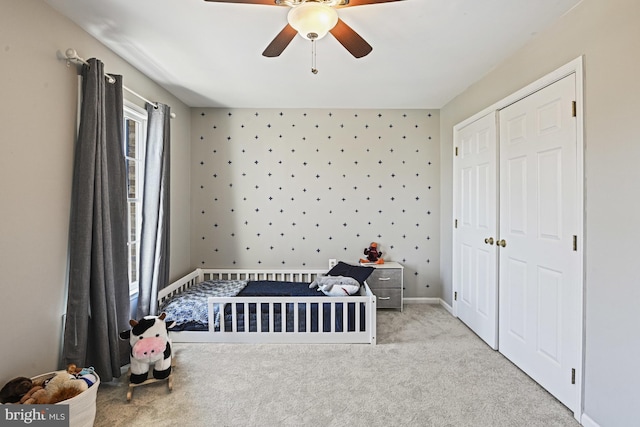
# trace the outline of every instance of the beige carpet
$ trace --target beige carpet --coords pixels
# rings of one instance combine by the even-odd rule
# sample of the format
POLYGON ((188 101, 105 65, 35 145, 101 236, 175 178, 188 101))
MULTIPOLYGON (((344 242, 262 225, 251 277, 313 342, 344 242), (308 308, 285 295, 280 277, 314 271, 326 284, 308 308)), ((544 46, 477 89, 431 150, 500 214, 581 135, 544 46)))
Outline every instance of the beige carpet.
POLYGON ((571 412, 501 355, 492 350, 465 326, 439 306, 415 304, 405 306, 404 312, 380 310, 378 314, 378 345, 274 345, 240 344, 174 344, 177 357, 173 391, 169 392, 165 382, 135 388, 131 403, 126 401, 127 379, 102 384, 98 392, 96 426, 368 426, 578 426, 571 412))

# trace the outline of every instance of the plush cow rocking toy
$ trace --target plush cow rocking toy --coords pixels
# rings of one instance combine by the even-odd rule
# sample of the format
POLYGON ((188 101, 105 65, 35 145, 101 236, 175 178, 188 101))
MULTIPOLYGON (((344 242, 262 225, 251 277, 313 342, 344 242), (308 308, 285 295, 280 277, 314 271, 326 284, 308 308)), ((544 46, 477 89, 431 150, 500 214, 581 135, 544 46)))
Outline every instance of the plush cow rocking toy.
POLYGON ((130 382, 127 400, 131 399, 133 387, 162 380, 168 379, 168 388, 172 390, 172 380, 171 376, 172 366, 172 354, 171 341, 167 331, 174 326, 176 322, 165 322, 166 312, 158 316, 146 316, 139 321, 130 320, 131 329, 120 333, 120 338, 124 340, 129 339, 131 348, 130 359, 130 382), (153 364, 152 378, 149 378, 149 369, 153 364))

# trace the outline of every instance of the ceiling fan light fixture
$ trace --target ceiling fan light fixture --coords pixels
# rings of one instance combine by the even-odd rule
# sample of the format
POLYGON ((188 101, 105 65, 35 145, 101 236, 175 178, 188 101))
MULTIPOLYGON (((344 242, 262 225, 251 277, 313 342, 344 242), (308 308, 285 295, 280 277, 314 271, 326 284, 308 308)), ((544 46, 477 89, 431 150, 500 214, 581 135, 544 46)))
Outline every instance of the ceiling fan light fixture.
POLYGON ((336 9, 319 2, 306 2, 294 7, 289 11, 287 19, 289 24, 304 38, 310 40, 318 40, 325 36, 330 30, 334 28, 338 21, 338 15, 336 9))

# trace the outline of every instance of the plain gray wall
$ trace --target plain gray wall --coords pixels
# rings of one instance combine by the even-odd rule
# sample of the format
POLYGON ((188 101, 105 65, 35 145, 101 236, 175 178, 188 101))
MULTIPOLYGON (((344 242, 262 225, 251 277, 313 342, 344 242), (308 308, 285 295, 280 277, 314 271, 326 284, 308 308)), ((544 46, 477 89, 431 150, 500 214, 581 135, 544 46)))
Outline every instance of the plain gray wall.
MULTIPOLYGON (((63 314, 66 310, 66 280, 71 184, 77 111, 78 73, 75 65, 68 66, 57 58, 56 51, 74 47, 84 58, 97 57, 104 62, 106 71, 123 75, 125 85, 148 98, 168 104, 177 115, 171 124, 172 143, 171 276, 176 279, 190 270, 189 217, 190 109, 128 64, 73 23, 39 0, 1 0, 0 5, 0 158, 0 259, 1 285, 0 312, 3 320, 0 350, 0 384, 16 376, 31 376, 58 369, 63 314)), ((125 93, 124 97, 141 106, 141 101, 125 93)))
POLYGON ((585 0, 550 28, 540 33, 527 45, 441 109, 441 206, 442 214, 441 247, 443 298, 451 305, 452 179, 453 126, 539 78, 584 54, 585 78, 585 173, 586 177, 585 304, 586 325, 584 414, 601 426, 627 426, 637 422, 637 405, 640 400, 640 374, 637 366, 640 359, 640 273, 637 244, 640 239, 640 188, 640 140, 637 125, 640 114, 640 58, 637 47, 640 40, 640 3, 636 0, 585 0))

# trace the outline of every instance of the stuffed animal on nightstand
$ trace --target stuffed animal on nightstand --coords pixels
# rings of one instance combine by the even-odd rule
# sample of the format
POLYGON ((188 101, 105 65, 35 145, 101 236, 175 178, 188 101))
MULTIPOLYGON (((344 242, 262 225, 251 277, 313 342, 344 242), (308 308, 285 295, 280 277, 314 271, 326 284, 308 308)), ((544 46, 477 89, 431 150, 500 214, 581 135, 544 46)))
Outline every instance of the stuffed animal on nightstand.
POLYGON ((382 252, 378 252, 378 244, 375 242, 371 242, 370 246, 364 249, 364 254, 368 257, 365 259, 360 259, 360 263, 368 263, 383 264, 384 260, 382 257, 382 252))

